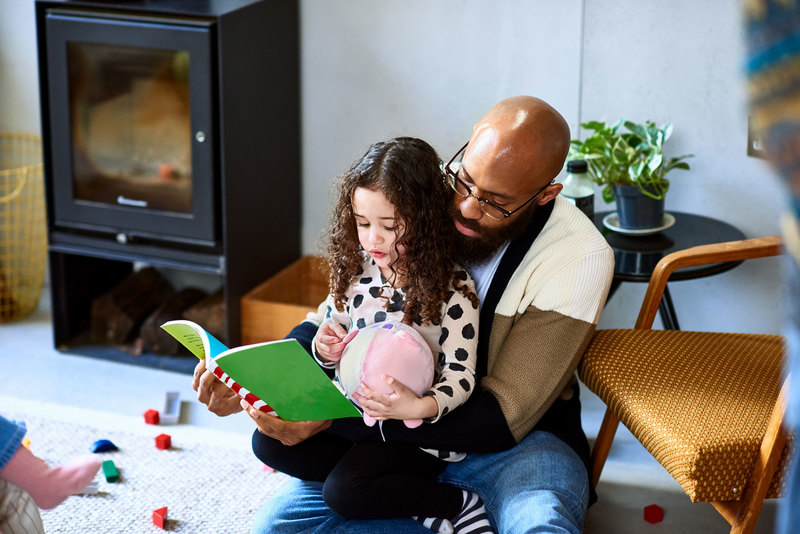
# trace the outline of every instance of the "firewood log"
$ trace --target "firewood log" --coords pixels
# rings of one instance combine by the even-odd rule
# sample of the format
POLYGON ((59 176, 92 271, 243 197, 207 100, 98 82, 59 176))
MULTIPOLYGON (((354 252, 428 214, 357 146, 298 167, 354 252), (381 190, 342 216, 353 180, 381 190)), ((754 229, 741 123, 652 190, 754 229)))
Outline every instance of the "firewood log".
POLYGON ((201 326, 219 340, 226 344, 226 317, 224 300, 222 288, 186 310, 183 315, 183 318, 193 321, 201 326))
POLYGON ((168 321, 182 318, 184 311, 207 297, 207 293, 199 288, 188 287, 179 291, 170 299, 164 302, 149 315, 142 325, 140 332, 142 343, 142 351, 162 355, 176 355, 182 352, 182 345, 173 337, 161 328, 162 324, 168 321))
POLYGON ((165 300, 170 298, 174 293, 172 286, 163 275, 152 267, 148 267, 128 276, 108 292, 92 301, 90 317, 90 328, 92 341, 99 344, 124 344, 133 341, 146 317, 165 300))

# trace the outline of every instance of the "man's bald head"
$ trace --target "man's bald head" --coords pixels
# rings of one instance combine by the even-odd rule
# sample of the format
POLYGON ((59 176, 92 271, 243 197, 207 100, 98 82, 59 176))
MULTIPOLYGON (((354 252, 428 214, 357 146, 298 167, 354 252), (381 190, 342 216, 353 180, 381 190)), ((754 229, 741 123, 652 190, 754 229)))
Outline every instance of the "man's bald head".
POLYGON ((551 106, 542 100, 531 96, 515 96, 503 100, 494 106, 475 126, 465 157, 465 161, 479 157, 496 176, 528 181, 531 189, 542 187, 556 177, 562 168, 569 149, 570 131, 565 119, 551 106))
POLYGON ((553 201, 564 186, 550 183, 561 171, 569 148, 570 133, 566 121, 555 109, 540 99, 528 96, 517 96, 500 101, 476 125, 461 161, 459 170, 460 180, 471 188, 468 197, 462 194, 454 196, 453 217, 459 236, 460 262, 468 265, 485 261, 506 242, 518 236, 526 230, 538 207, 553 201), (489 202, 511 214, 501 219, 484 216, 489 202))

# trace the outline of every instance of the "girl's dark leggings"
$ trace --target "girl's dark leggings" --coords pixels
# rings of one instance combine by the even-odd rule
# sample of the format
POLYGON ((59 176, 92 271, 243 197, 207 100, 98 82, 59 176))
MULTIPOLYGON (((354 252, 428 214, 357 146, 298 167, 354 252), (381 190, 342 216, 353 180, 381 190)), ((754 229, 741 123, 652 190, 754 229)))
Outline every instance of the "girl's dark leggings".
POLYGON ((414 516, 452 518, 459 512, 462 505, 462 491, 456 487, 436 481, 436 476, 447 466, 445 462, 414 446, 371 440, 355 442, 324 432, 315 435, 296 445, 287 446, 255 430, 252 440, 253 451, 262 462, 277 470, 304 480, 323 482, 323 498, 330 508, 346 518, 376 519, 414 516))

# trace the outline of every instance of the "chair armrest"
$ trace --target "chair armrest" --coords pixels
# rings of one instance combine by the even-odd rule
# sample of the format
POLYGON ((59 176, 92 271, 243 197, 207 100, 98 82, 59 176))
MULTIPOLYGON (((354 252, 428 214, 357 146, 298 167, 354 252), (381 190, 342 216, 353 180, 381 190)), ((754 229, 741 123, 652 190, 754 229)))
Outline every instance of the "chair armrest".
POLYGON ((656 266, 650 279, 636 323, 635 328, 640 329, 650 329, 653 323, 662 298, 663 293, 669 278, 674 271, 686 267, 767 257, 783 254, 782 242, 780 236, 769 237, 757 238, 692 247, 684 250, 674 252, 662 258, 656 266))

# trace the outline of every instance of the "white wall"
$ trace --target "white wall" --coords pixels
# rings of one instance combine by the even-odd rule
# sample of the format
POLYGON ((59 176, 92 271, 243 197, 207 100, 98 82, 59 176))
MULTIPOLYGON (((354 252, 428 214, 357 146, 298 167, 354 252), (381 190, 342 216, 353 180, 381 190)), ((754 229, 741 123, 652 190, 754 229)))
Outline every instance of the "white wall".
MULTIPOLYGON (((670 177, 672 185, 666 201, 666 209, 715 217, 738 227, 749 237, 779 234, 777 215, 782 205, 782 191, 763 160, 746 156, 747 137, 746 86, 742 72, 745 58, 742 12, 739 2, 682 0, 668 2, 623 0, 593 0, 586 2, 581 120, 629 118, 674 123, 675 132, 666 146, 669 155, 693 154, 690 171, 675 171, 670 177)), ((778 333, 780 325, 779 259, 757 260, 715 277, 669 284, 681 328, 688 329, 778 333), (708 290, 714 300, 697 297, 698 293, 708 290)), ((633 324, 644 290, 644 284, 624 283, 608 304, 599 327, 615 327, 633 324)), ((597 209, 610 209, 600 201, 597 209)))
POLYGON ((552 103, 575 128, 578 113, 581 1, 551 2, 547 0, 523 1, 448 0, 444 1, 411 0, 384 2, 369 0, 302 0, 303 174, 304 198, 303 250, 313 252, 315 241, 328 218, 328 182, 363 154, 372 142, 399 135, 413 135, 429 141, 446 160, 469 138, 473 126, 496 101, 515 94, 535 94, 552 103))
POLYGON ((0 131, 19 132, 40 135, 39 99, 37 61, 37 51, 33 0, 0 0, 0 131))
MULTIPOLYGON (((746 156, 746 94, 741 68, 744 58, 739 3, 722 0, 657 2, 653 0, 495 0, 412 0, 376 2, 372 0, 301 0, 303 151, 303 251, 314 253, 316 239, 327 220, 330 179, 347 168, 374 141, 398 135, 414 135, 428 140, 446 160, 469 137, 472 126, 498 99, 516 94, 534 94, 550 102, 565 115, 576 136, 578 121, 625 118, 673 122, 676 131, 666 148, 670 154, 694 153, 690 171, 675 173, 666 209, 713 216, 739 226, 749 237, 778 233, 777 214, 781 206, 781 191, 764 162, 746 156)), ((682 328, 779 332, 781 319, 778 260, 761 260, 715 277, 670 285, 682 328), (700 288, 708 288, 718 300, 710 301, 696 296, 700 288)), ((0 130, 39 132, 38 90, 32 0, 0 0, 0 130)), ((611 299, 599 325, 604 328, 631 326, 645 285, 627 283, 611 299)), ((598 201, 597 210, 611 209, 598 201)))

